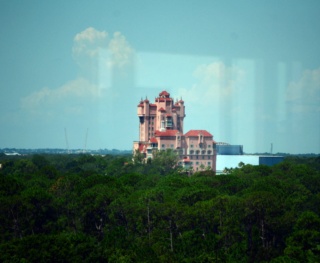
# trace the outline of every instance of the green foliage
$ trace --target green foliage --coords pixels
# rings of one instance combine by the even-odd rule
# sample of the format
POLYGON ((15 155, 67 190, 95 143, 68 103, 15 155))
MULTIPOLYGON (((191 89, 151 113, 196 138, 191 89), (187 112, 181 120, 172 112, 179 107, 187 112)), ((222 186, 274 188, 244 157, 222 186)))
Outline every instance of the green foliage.
POLYGON ((176 152, 172 149, 167 149, 165 150, 161 150, 155 151, 154 150, 152 163, 159 169, 160 175, 168 175, 168 174, 173 172, 178 168, 177 166, 178 158, 179 158, 176 152))
POLYGON ((143 163, 136 160, 132 161, 132 156, 50 155, 23 156, 7 159, 2 155, 3 167, 0 171, 0 262, 320 262, 320 175, 317 169, 317 159, 288 160, 273 167, 240 164, 238 168, 229 171, 228 175, 216 176, 212 171, 200 171, 191 176, 183 174, 176 165, 177 157, 173 151, 157 151, 151 162, 143 163))

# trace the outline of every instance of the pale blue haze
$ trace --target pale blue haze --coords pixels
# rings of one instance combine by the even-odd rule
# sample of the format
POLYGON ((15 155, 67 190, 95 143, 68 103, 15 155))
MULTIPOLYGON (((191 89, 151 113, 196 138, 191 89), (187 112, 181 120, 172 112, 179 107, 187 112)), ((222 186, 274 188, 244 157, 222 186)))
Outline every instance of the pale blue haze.
POLYGON ((320 0, 220 1, 99 1, 68 1, 0 0, 0 88, 0 148, 66 148, 65 128, 70 148, 84 148, 87 128, 88 134, 86 147, 90 149, 108 148, 131 149, 133 140, 138 140, 138 119, 136 115, 136 107, 142 97, 152 101, 162 89, 168 90, 174 98, 183 98, 186 106, 185 131, 192 129, 206 129, 213 134, 216 141, 243 145, 246 153, 268 152, 273 142, 273 152, 304 153, 320 153, 320 0))

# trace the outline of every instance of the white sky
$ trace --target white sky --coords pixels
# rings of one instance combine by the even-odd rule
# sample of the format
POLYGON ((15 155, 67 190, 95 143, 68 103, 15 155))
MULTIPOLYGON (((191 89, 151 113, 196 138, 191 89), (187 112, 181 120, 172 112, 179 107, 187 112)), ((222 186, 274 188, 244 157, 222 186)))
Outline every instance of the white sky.
POLYGON ((171 93, 171 97, 184 99, 186 107, 185 129, 205 129, 212 133, 216 141, 243 145, 246 153, 268 152, 273 142, 273 152, 302 153, 320 153, 320 15, 320 2, 316 0, 268 1, 111 1, 4 1, 0 2, 1 39, 0 44, 0 90, 0 148, 66 148, 65 133, 66 128, 70 148, 83 148, 88 128, 87 148, 131 149, 133 141, 138 139, 138 119, 136 115, 136 107, 141 97, 147 97, 152 101, 164 89, 171 93))

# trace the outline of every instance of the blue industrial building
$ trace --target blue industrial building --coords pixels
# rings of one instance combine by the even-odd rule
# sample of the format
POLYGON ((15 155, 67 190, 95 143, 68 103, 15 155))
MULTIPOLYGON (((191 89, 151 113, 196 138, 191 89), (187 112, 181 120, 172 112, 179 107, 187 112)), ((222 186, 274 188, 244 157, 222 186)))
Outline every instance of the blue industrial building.
POLYGON ((263 165, 272 166, 281 162, 285 159, 284 158, 283 156, 259 156, 259 165, 263 165))
POLYGON ((243 145, 238 145, 222 144, 218 144, 217 143, 216 148, 217 155, 243 155, 243 145))
POLYGON ((216 146, 217 157, 216 162, 216 171, 218 175, 225 172, 225 168, 234 168, 238 167, 239 163, 241 162, 245 164, 258 165, 263 165, 272 166, 281 162, 284 160, 284 156, 265 155, 261 156, 257 155, 249 155, 243 154, 243 145, 232 145, 225 143, 217 143, 216 146))

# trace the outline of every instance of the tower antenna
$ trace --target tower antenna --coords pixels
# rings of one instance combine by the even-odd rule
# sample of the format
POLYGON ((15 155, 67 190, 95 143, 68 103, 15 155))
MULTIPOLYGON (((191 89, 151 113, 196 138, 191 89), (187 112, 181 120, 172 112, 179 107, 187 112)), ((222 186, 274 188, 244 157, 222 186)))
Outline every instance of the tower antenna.
POLYGON ((69 146, 68 141, 67 130, 68 129, 64 128, 65 134, 66 148, 67 153, 69 153, 69 146))
POLYGON ((84 154, 86 151, 87 142, 88 134, 88 127, 86 131, 85 142, 83 152, 84 154))

